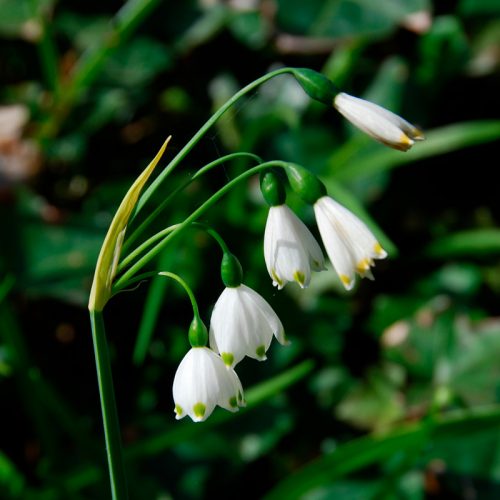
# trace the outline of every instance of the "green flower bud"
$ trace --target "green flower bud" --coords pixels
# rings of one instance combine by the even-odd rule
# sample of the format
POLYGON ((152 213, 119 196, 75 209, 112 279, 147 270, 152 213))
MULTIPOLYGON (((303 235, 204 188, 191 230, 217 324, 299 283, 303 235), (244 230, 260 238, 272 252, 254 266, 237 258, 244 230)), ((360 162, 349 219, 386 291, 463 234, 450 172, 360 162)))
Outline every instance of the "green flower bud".
POLYGON ((302 200, 311 205, 315 203, 320 198, 327 194, 326 186, 313 174, 303 167, 295 164, 288 164, 285 170, 289 181, 292 188, 302 200))
POLYGON ((226 287, 230 287, 232 288, 240 286, 242 282, 243 274, 241 265, 239 261, 233 254, 226 252, 223 256, 221 266, 221 277, 223 282, 226 287))
POLYGON ((262 173, 260 177, 260 186, 262 194, 266 202, 270 206, 276 206, 283 205, 286 200, 286 193, 282 182, 277 173, 271 170, 269 170, 262 173))
POLYGON ((333 101, 335 97, 340 91, 329 79, 322 74, 310 69, 304 68, 293 69, 293 75, 304 90, 311 98, 318 101, 331 106, 333 105, 333 101))
POLYGON ((206 327, 202 320, 197 316, 195 316, 191 323, 188 334, 189 342, 192 347, 206 347, 208 340, 208 332, 206 327))

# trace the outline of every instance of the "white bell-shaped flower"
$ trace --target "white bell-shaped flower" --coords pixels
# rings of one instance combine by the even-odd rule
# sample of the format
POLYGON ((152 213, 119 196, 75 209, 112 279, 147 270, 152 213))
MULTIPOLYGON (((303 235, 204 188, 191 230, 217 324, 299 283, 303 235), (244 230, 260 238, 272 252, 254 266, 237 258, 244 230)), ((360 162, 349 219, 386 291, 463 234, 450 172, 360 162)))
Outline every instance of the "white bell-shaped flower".
POLYGON ((288 281, 296 281, 303 289, 309 285, 311 277, 311 271, 320 271, 325 269, 323 254, 319 245, 314 237, 306 226, 286 204, 270 207, 266 224, 264 238, 264 255, 267 268, 275 286, 282 289, 288 281))
POLYGON ((374 279, 370 269, 374 264, 374 259, 383 259, 388 255, 365 224, 351 212, 328 196, 323 196, 316 201, 314 208, 316 219, 321 236, 329 258, 345 288, 349 290, 353 287, 356 273, 363 277, 374 279))
POLYGON ((334 98, 334 106, 340 113, 357 127, 380 142, 388 146, 402 151, 406 151, 411 148, 415 141, 423 140, 425 135, 416 127, 397 115, 380 106, 368 101, 341 92, 334 98))
POLYGON ((175 406, 176 420, 188 415, 196 422, 204 421, 212 412, 216 405, 233 412, 237 411, 239 407, 245 405, 242 386, 238 377, 233 369, 227 369, 221 358, 207 347, 192 347, 182 360, 175 374, 173 385, 173 395, 175 406))
POLYGON ((282 323, 270 305, 256 292, 243 284, 235 287, 226 287, 217 301, 212 312, 209 336, 210 346, 214 351, 220 354, 225 364, 229 367, 233 366, 245 356, 260 360, 265 360, 267 351, 274 335, 281 344, 288 344, 282 323))

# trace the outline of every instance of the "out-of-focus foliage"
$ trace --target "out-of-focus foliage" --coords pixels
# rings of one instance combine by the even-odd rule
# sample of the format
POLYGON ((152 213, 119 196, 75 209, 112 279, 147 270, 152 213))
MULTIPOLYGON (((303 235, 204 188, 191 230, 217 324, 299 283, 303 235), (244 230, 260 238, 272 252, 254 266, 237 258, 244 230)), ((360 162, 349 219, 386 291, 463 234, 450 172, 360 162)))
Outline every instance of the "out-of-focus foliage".
MULTIPOLYGON (((96 259, 107 228, 124 194, 170 133, 173 137, 160 170, 234 91, 282 64, 320 70, 347 92, 373 100, 423 127, 427 140, 405 154, 386 149, 346 123, 334 110, 309 100, 293 79, 283 76, 270 81, 223 116, 152 199, 151 208, 200 167, 229 152, 245 151, 305 165, 323 179, 330 194, 366 220, 389 253, 389 259, 377 264, 374 283, 364 280, 353 293, 343 292, 331 269, 315 275, 307 291, 290 284, 281 293, 272 288, 263 260, 262 239, 267 212, 256 179, 238 187, 203 218, 222 234, 245 268, 245 283, 260 291, 281 317, 292 343, 289 347, 272 346, 266 364, 244 359, 237 369, 247 391, 248 409, 234 415, 218 410, 203 424, 174 421, 171 387, 175 369, 188 348, 189 302, 179 287, 156 280, 113 298, 105 310, 131 498, 231 498, 242 488, 251 498, 498 498, 500 494, 500 316, 500 253, 498 187, 494 181, 500 134, 498 107, 500 40, 500 3, 492 0, 431 1, 427 0, 277 0, 187 1, 131 0, 123 2, 28 0, 0 0, 0 391, 2 402, 0 449, 0 498, 109 499, 95 372, 86 306, 96 259)), ((221 290, 218 250, 206 234, 194 229, 158 257, 158 268, 177 272, 194 288, 205 322, 221 290)), ((157 219, 150 233, 180 221, 224 183, 249 166, 244 160, 229 162, 194 183, 157 219)), ((287 202, 315 232, 312 211, 290 193, 287 202)))

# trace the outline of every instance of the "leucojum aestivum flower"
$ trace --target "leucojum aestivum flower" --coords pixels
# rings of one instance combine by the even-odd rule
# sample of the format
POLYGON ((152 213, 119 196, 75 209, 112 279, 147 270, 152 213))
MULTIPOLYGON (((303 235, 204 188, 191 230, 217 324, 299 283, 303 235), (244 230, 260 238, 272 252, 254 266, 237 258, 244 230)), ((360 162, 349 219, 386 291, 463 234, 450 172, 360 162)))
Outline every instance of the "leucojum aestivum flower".
POLYGON ((397 150, 406 151, 417 141, 423 139, 422 132, 405 120, 380 106, 341 92, 325 76, 310 69, 282 68, 265 75, 240 90, 214 114, 145 189, 168 144, 169 139, 127 192, 112 221, 98 257, 89 303, 90 314, 112 493, 113 498, 127 498, 127 488, 123 465, 122 448, 103 318, 103 311, 108 301, 119 292, 154 277, 174 280, 183 287, 192 305, 193 317, 186 338, 190 346, 179 365, 173 381, 174 416, 179 420, 187 415, 195 422, 206 421, 217 405, 234 413, 246 404, 242 384, 235 370, 244 357, 263 361, 274 337, 283 346, 289 342, 283 324, 270 304, 256 291, 244 284, 242 266, 216 229, 198 221, 213 205, 239 183, 259 173, 262 195, 269 208, 263 239, 264 261, 273 284, 280 290, 290 281, 305 289, 313 279, 312 274, 328 268, 321 246, 309 229, 286 204, 287 189, 313 208, 324 249, 342 285, 349 291, 354 287, 356 275, 373 279, 372 269, 376 260, 385 258, 387 254, 369 228, 358 216, 329 196, 324 184, 304 166, 278 160, 265 161, 250 152, 238 152, 218 158, 197 170, 182 187, 165 193, 165 179, 174 171, 217 120, 240 99, 268 80, 286 74, 293 76, 308 96, 336 109, 356 126, 380 142, 397 150), (202 319, 194 293, 186 281, 169 269, 156 269, 158 253, 179 241, 179 236, 192 229, 206 231, 221 248, 221 292, 214 306, 208 330, 202 319), (152 235, 144 236, 152 221, 167 208, 168 203, 192 183, 218 166, 242 157, 255 164, 220 188, 183 220, 152 235), (162 189, 162 203, 149 209, 148 216, 143 216, 153 194, 162 189), (127 228, 133 218, 135 229, 128 235, 127 228))

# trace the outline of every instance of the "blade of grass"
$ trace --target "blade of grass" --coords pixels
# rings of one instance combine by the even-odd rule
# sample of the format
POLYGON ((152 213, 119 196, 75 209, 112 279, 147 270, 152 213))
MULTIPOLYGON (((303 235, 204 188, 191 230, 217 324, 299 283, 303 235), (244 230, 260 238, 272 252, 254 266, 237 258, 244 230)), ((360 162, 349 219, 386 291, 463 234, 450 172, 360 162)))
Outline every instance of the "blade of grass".
POLYGON ((9 498, 22 498, 23 493, 25 493, 26 481, 25 477, 21 473, 4 453, 0 451, 0 495, 2 492, 9 495, 9 498))
POLYGON ((328 163, 327 172, 333 175, 337 181, 345 181, 389 170, 413 162, 437 155, 454 151, 464 148, 493 141, 500 138, 500 121, 496 120, 489 121, 478 121, 455 124, 431 130, 426 133, 426 140, 404 154, 387 148, 380 148, 361 161, 359 156, 355 156, 353 160, 350 152, 354 153, 356 149, 349 141, 332 156, 328 163))
POLYGON ((498 255, 500 252, 500 229, 477 229, 459 232, 442 237, 431 243, 424 251, 428 256, 438 258, 444 258, 470 256, 474 257, 480 255, 498 255))
MULTIPOLYGON (((161 308, 164 302, 164 298, 171 280, 166 280, 161 277, 154 277, 151 281, 145 302, 143 312, 138 331, 133 353, 133 363, 138 366, 143 363, 150 345, 153 334, 161 308)), ((161 253, 159 260, 159 269, 164 270, 171 269, 176 258, 175 252, 171 252, 167 249, 161 253)))
POLYGON ((265 496, 265 500, 291 499, 302 498, 305 493, 353 472, 387 459, 396 453, 405 452, 415 452, 427 446, 434 440, 438 440, 450 436, 454 436, 458 438, 465 433, 476 432, 484 432, 497 428, 500 423, 500 405, 490 407, 451 411, 422 421, 416 424, 406 425, 390 433, 381 436, 371 435, 362 437, 351 441, 338 447, 331 453, 321 457, 307 464, 300 469, 288 475, 265 496))

